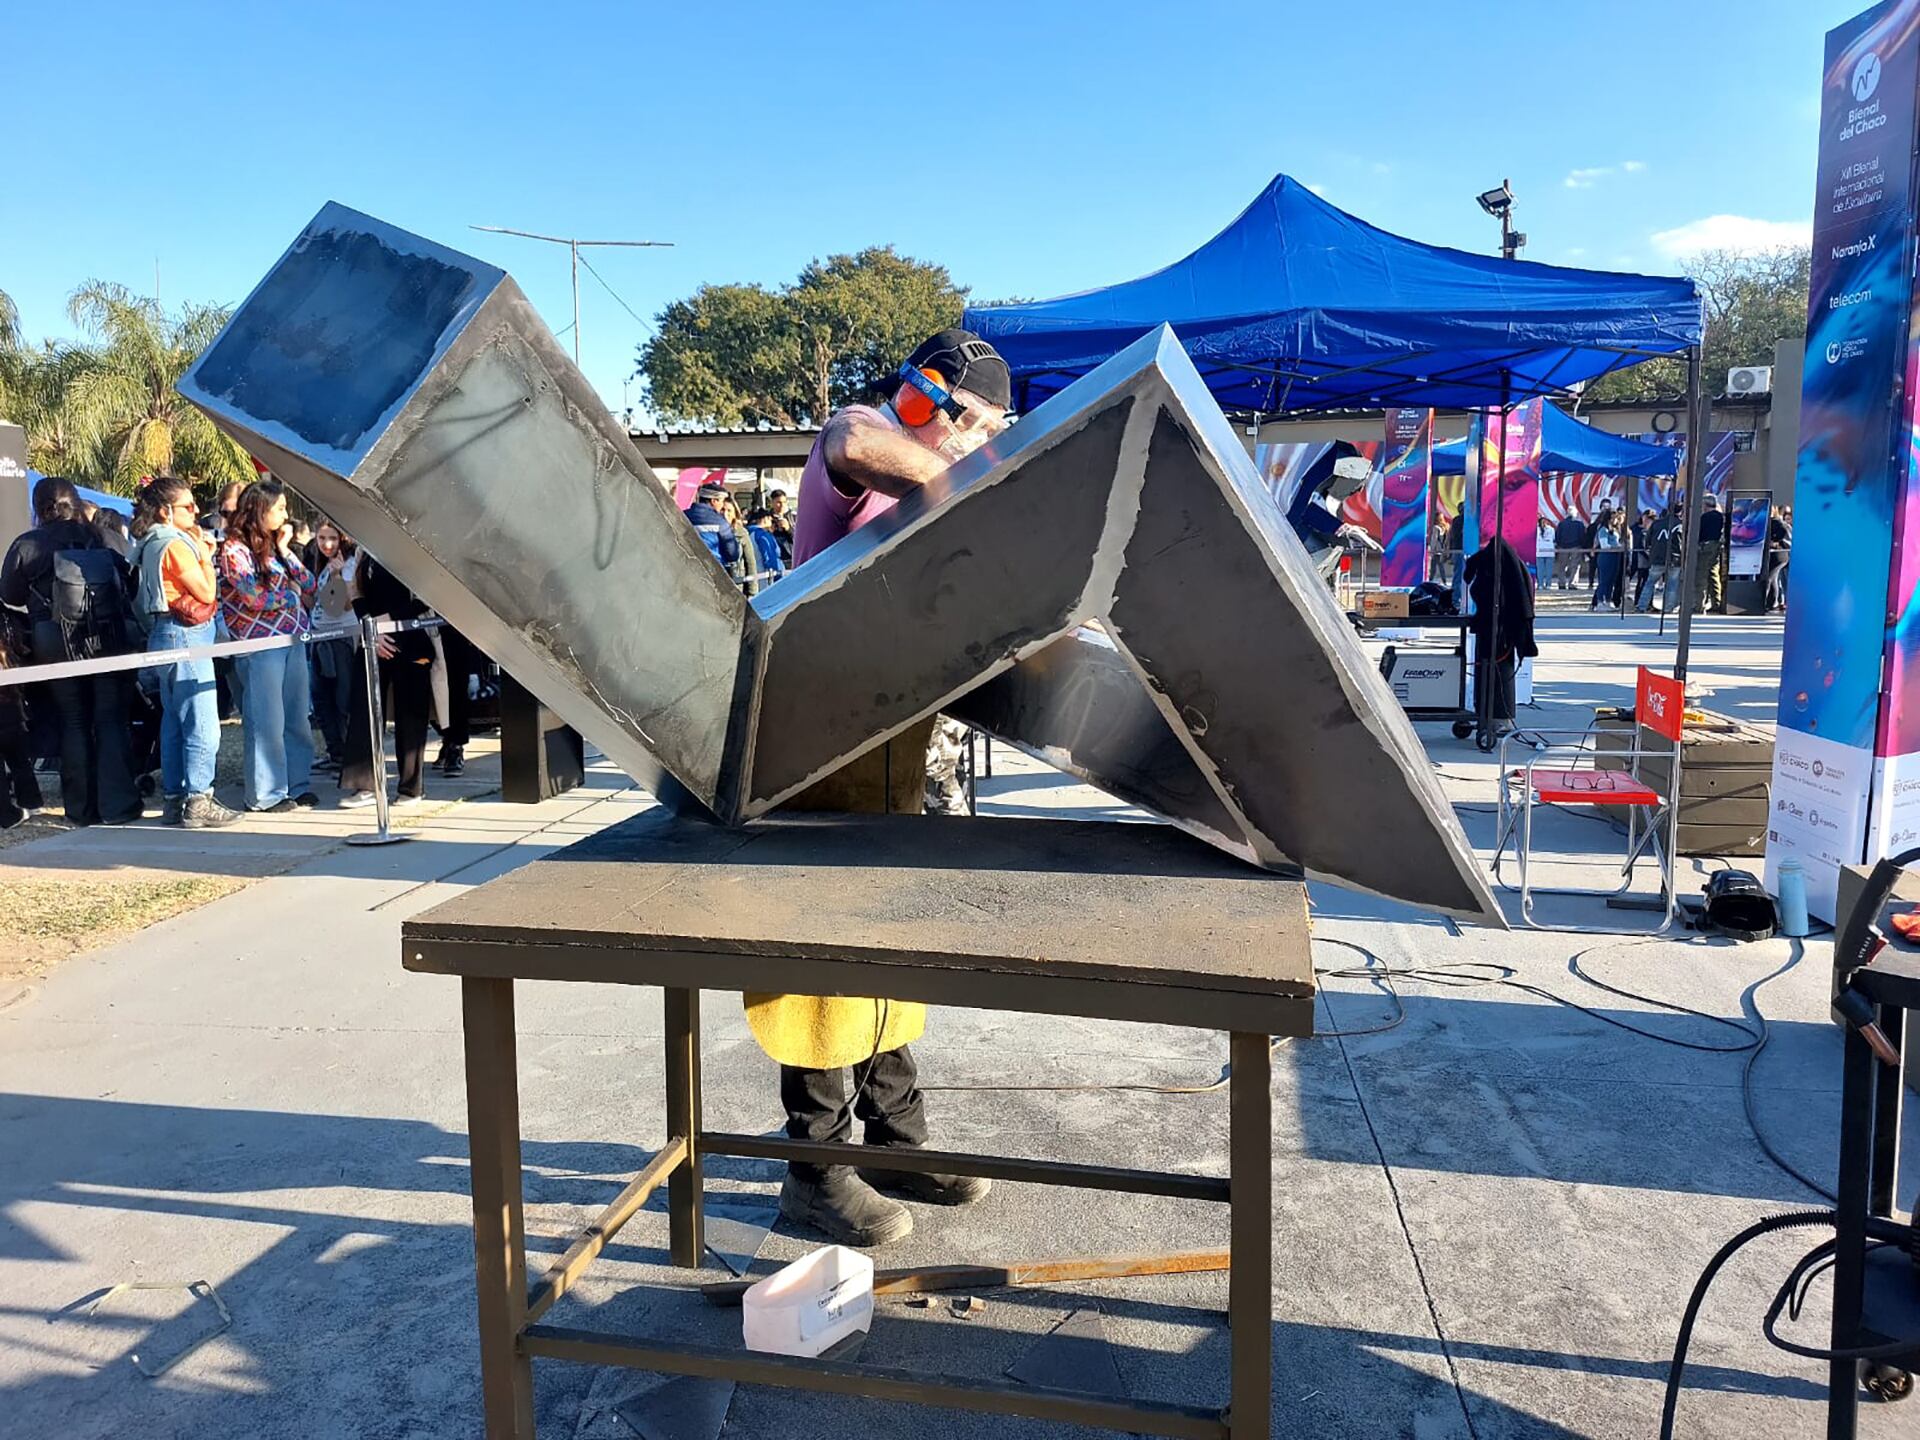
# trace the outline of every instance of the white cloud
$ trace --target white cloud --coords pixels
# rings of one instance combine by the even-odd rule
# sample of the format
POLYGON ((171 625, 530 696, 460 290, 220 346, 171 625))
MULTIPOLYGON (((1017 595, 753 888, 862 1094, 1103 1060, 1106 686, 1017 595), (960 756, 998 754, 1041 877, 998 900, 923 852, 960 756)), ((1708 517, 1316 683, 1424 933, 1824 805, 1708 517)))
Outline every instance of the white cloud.
POLYGON ((1658 251, 1676 258, 1711 250, 1728 250, 1740 253, 1751 253, 1810 243, 1811 222, 1766 220, 1720 213, 1652 234, 1651 242, 1658 251))
POLYGON ((1647 168, 1645 162, 1634 160, 1623 161, 1620 168, 1627 173, 1638 173, 1643 171, 1647 168))
POLYGON ((1370 169, 1374 175, 1384 176, 1392 173, 1392 166, 1388 162, 1371 162, 1370 169))
POLYGON ((1588 253, 1585 247, 1576 246, 1567 248, 1564 253, 1567 259, 1577 259, 1585 256, 1588 253))
POLYGON ((1326 198, 1327 192, 1325 185, 1316 183, 1308 182, 1306 187, 1309 191, 1322 198, 1326 198))
POLYGON ((1565 188, 1580 189, 1592 188, 1598 180, 1613 173, 1613 166, 1578 168, 1571 170, 1563 180, 1565 188))

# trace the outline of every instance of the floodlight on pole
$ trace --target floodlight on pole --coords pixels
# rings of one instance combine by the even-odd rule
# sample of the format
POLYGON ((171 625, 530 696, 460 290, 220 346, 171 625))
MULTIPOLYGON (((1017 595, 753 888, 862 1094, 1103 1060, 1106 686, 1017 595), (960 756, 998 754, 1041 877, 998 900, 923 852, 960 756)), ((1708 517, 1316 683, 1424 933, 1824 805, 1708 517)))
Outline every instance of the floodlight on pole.
POLYGON ((579 252, 582 247, 671 248, 674 242, 582 239, 577 237, 559 237, 497 226, 471 225, 473 230, 531 239, 568 246, 570 251, 573 311, 573 347, 576 367, 580 360, 580 304, 578 279, 580 262, 579 252))
POLYGON ((1502 257, 1509 260, 1516 259, 1518 250, 1526 244, 1527 236, 1513 229, 1512 222, 1514 196, 1509 179, 1503 179, 1501 187, 1483 192, 1476 197, 1478 205, 1486 214, 1499 220, 1502 228, 1501 251, 1502 257))

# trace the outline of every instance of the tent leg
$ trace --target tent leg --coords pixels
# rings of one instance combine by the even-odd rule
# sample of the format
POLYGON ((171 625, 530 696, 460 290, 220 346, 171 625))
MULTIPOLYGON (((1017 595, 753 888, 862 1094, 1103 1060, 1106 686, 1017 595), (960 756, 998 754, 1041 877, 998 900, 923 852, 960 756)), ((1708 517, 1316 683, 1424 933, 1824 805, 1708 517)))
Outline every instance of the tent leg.
POLYGON ((1710 445, 1710 416, 1702 382, 1701 347, 1695 346, 1688 351, 1688 437, 1686 451, 1686 499, 1683 533, 1682 577, 1674 670, 1674 676, 1685 685, 1692 625, 1698 585, 1698 535, 1704 499, 1707 451, 1710 445))

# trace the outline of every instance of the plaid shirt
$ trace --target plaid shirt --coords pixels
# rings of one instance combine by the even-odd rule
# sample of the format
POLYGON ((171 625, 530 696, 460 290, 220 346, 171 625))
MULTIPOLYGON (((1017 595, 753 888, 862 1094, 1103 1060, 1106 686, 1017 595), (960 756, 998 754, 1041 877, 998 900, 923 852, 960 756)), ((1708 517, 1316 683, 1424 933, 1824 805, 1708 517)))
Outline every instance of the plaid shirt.
POLYGON ((305 635, 310 629, 308 610, 315 597, 318 582, 295 556, 275 556, 262 570, 249 546, 235 538, 222 544, 218 556, 220 612, 233 639, 250 639, 284 635, 305 635))

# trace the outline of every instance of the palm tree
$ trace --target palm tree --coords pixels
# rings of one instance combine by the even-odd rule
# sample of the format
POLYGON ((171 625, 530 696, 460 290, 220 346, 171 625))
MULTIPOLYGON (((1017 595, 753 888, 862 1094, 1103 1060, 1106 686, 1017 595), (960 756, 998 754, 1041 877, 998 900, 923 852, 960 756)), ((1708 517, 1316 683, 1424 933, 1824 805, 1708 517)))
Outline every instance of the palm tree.
POLYGON ((16 304, 5 291, 0 291, 0 351, 9 351, 17 348, 19 341, 18 312, 16 304))
POLYGON ((87 347, 44 341, 38 348, 22 347, 0 351, 0 415, 26 428, 29 465, 47 474, 59 474, 89 483, 99 478, 96 450, 77 437, 66 413, 65 395, 76 378, 99 363, 96 353, 87 347))
POLYGON ((178 394, 175 383, 218 333, 228 316, 218 307, 191 304, 170 317, 156 301, 137 296, 121 285, 92 281, 78 289, 69 300, 69 315, 91 339, 86 360, 62 378, 58 426, 77 461, 66 473, 78 471, 106 488, 130 495, 142 474, 173 473, 211 485, 257 478, 246 452, 178 394))

